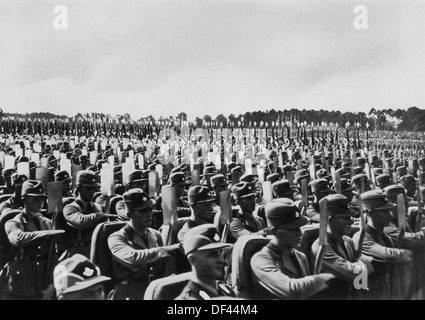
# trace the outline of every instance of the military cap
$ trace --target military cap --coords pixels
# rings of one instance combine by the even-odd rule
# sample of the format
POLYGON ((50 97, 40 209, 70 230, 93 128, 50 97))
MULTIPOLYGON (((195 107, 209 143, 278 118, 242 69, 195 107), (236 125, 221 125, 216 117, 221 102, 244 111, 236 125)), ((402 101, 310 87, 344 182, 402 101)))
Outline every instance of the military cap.
POLYGON ((397 175, 400 177, 401 177, 407 174, 407 168, 403 166, 400 166, 396 168, 397 175))
POLYGON ((278 227, 281 225, 285 225, 289 227, 299 228, 300 227, 307 224, 309 220, 306 216, 301 216, 299 210, 294 201, 287 198, 278 198, 272 200, 265 205, 265 212, 267 221, 269 226, 274 227, 278 227))
POLYGON ((231 246, 227 243, 225 243, 220 241, 220 237, 216 228, 213 224, 207 223, 195 227, 188 230, 184 237, 183 243, 183 247, 186 255, 187 255, 195 251, 199 251, 216 250, 231 246))
POLYGON ((122 165, 115 165, 113 168, 114 173, 119 172, 117 171, 122 171, 122 165))
POLYGON ((308 172, 304 169, 303 169, 296 171, 294 177, 294 183, 299 183, 302 179, 309 178, 310 176, 308 172))
POLYGON ((360 186, 361 182, 360 178, 361 179, 363 178, 365 179, 365 183, 369 183, 371 182, 368 178, 366 174, 362 173, 361 174, 357 174, 352 177, 351 182, 353 184, 360 186))
POLYGON ((316 177, 319 179, 326 179, 330 178, 330 176, 327 170, 323 168, 317 171, 316 172, 316 177))
POLYGON ((154 171, 156 169, 156 165, 157 164, 153 163, 149 165, 148 168, 150 171, 154 171))
POLYGON ((228 184, 224 176, 225 175, 219 174, 215 174, 217 175, 212 176, 210 180, 211 184, 212 187, 219 186, 223 187, 227 187, 228 185, 228 184))
POLYGON ((77 173, 76 182, 76 186, 91 187, 99 187, 100 185, 100 179, 99 177, 94 171, 90 170, 82 170, 77 173))
POLYGON ((417 181, 417 179, 412 175, 408 174, 403 176, 400 178, 400 184, 403 186, 405 186, 412 183, 416 183, 417 181))
POLYGON ((134 170, 129 174, 128 179, 128 184, 134 183, 137 182, 144 182, 148 181, 145 176, 143 171, 141 170, 134 170))
POLYGON ((353 175, 355 175, 360 174, 364 172, 362 168, 363 167, 358 166, 354 168, 353 171, 353 175))
POLYGON ((344 178, 342 178, 341 181, 341 192, 347 192, 354 189, 354 187, 350 184, 348 179, 344 178))
POLYGON ((358 164, 360 165, 361 164, 365 164, 366 163, 366 159, 363 157, 357 157, 356 159, 358 164))
POLYGON ((55 156, 51 155, 48 157, 48 162, 50 163, 57 162, 57 158, 56 160, 55 156))
POLYGON ((335 175, 338 175, 339 174, 341 178, 344 178, 349 179, 350 177, 350 172, 347 172, 346 169, 342 168, 339 168, 339 169, 335 171, 335 175))
POLYGON ((381 168, 372 168, 372 171, 375 176, 377 176, 383 174, 383 169, 381 168))
POLYGON ((72 178, 69 173, 65 170, 61 170, 61 171, 56 172, 54 176, 55 176, 55 181, 61 181, 59 182, 67 181, 71 181, 72 179, 72 178))
POLYGON ((131 189, 123 194, 123 200, 127 211, 140 210, 141 210, 152 207, 154 203, 153 202, 149 197, 142 189, 138 188, 133 188, 135 189, 131 189))
POLYGON ((258 179, 252 174, 248 174, 247 173, 243 174, 240 178, 240 181, 243 182, 253 183, 257 181, 258 179))
POLYGON ((81 154, 78 158, 80 162, 81 163, 85 161, 88 161, 88 156, 83 154, 81 154))
POLYGON ((29 168, 32 169, 37 167, 37 163, 36 162, 31 160, 30 162, 29 160, 29 168))
POLYGON ((183 172, 175 172, 170 175, 170 183, 172 186, 177 185, 183 185, 183 186, 188 184, 188 183, 185 178, 185 176, 183 172))
POLYGON ((298 151, 293 152, 293 156, 292 154, 294 160, 302 159, 301 158, 301 153, 298 151))
POLYGON ((12 174, 16 172, 17 171, 13 168, 7 168, 9 169, 5 169, 3 172, 3 177, 11 176, 12 174))
POLYGON ((309 184, 311 187, 312 192, 323 191, 327 191, 331 192, 330 188, 329 187, 329 181, 325 179, 316 179, 312 181, 309 184))
POLYGON ((396 196, 401 193, 404 194, 405 192, 405 190, 403 186, 399 185, 392 185, 384 188, 383 191, 388 198, 390 199, 395 196, 396 196))
POLYGON ((28 180, 28 177, 26 175, 15 173, 13 173, 11 177, 11 182, 12 186, 21 186, 24 182, 28 180))
POLYGON ((371 191, 367 191, 360 195, 362 202, 363 210, 373 210, 377 211, 382 210, 388 210, 395 207, 395 205, 388 201, 388 200, 385 194, 381 192, 374 190, 369 190, 371 191))
POLYGON ((203 172, 203 176, 211 176, 216 174, 216 168, 213 166, 206 166, 208 167, 204 167, 203 172))
POLYGON ((233 186, 231 190, 234 195, 237 199, 248 197, 254 195, 256 195, 256 191, 254 186, 250 183, 246 182, 239 182, 233 186))
POLYGON ((174 173, 178 172, 183 173, 183 172, 179 166, 175 167, 170 171, 170 176, 174 173))
POLYGON ((342 163, 342 166, 343 168, 347 168, 351 167, 352 164, 351 161, 346 161, 342 163))
POLYGON ((393 183, 390 175, 386 174, 381 174, 376 177, 376 182, 378 186, 382 186, 383 185, 388 186, 386 185, 391 184, 393 183))
POLYGON ((62 261, 55 267, 54 273, 54 285, 57 296, 73 292, 77 292, 93 286, 100 283, 110 280, 111 278, 101 275, 100 269, 86 257, 78 253, 62 261))
POLYGON ((213 162, 211 161, 207 161, 204 163, 204 167, 214 167, 215 169, 215 166, 213 162))
POLYGON ((202 203, 211 202, 215 201, 215 199, 210 193, 210 191, 208 187, 204 186, 196 185, 198 186, 193 186, 189 188, 188 193, 188 201, 190 205, 195 204, 202 203))
POLYGON ((47 197, 42 184, 40 181, 36 180, 27 180, 23 182, 22 186, 21 197, 28 196, 43 197, 47 197))
POLYGON ((269 174, 266 179, 266 180, 271 182, 272 184, 277 181, 280 180, 280 175, 277 173, 271 173, 273 174, 269 174))
POLYGON ((290 184, 288 180, 281 180, 274 182, 272 185, 272 190, 276 197, 292 197, 294 192, 294 190, 292 189, 290 184))
POLYGON ((319 201, 319 203, 325 199, 327 200, 327 212, 329 216, 337 217, 354 216, 356 215, 356 212, 350 209, 348 205, 351 202, 348 198, 343 195, 339 194, 333 194, 325 197, 319 201))
POLYGON ((282 167, 282 171, 285 172, 292 171, 292 166, 289 164, 284 165, 282 167))
POLYGON ((18 157, 17 162, 28 162, 30 161, 28 157, 24 156, 20 156, 22 157, 18 157))
POLYGON ((229 164, 228 162, 227 169, 230 173, 232 169, 237 166, 235 162, 230 162, 229 164))
POLYGON ((236 171, 242 173, 242 168, 239 166, 237 165, 231 169, 231 174, 234 174, 232 173, 236 171))

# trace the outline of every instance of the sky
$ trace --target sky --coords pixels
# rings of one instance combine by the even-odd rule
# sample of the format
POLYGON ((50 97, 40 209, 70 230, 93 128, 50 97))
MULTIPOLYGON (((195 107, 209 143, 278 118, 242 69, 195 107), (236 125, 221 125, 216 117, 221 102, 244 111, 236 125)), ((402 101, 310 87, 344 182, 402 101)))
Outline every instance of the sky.
POLYGON ((184 111, 193 119, 197 116, 237 115, 248 111, 296 108, 367 112, 371 109, 425 107, 425 1, 359 0, 281 0, 277 1, 187 0, 115 0, 62 0, 1 0, 0 5, 0 106, 4 112, 50 112, 60 115, 72 116, 78 113, 99 112, 114 115, 128 113, 136 119, 150 115, 167 117, 184 111), (358 4, 367 7, 367 29, 357 30, 353 22, 359 14, 353 11, 358 4), (54 24, 60 14, 53 9, 59 5, 66 6, 68 29, 55 29, 54 24))

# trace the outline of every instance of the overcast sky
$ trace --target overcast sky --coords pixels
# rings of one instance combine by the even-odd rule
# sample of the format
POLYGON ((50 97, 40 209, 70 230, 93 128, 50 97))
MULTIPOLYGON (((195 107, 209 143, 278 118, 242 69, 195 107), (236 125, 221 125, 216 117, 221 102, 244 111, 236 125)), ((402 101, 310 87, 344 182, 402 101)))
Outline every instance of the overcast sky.
POLYGON ((182 111, 188 113, 190 117, 222 114, 226 115, 258 110, 291 108, 320 109, 367 112, 372 108, 407 108, 413 106, 425 109, 425 1, 353 1, 349 0, 233 1, 182 1, 178 0, 150 1, 133 0, 97 1, 1 0, 0 5, 0 106, 6 112, 51 112, 56 114, 73 115, 79 112, 103 112, 111 115, 129 113, 136 118, 151 114, 156 117, 174 115, 182 111), (56 30, 53 26, 55 5, 64 5, 68 10, 68 30, 56 30), (368 30, 355 30, 353 23, 356 16, 353 10, 356 5, 365 5, 368 10, 368 30))

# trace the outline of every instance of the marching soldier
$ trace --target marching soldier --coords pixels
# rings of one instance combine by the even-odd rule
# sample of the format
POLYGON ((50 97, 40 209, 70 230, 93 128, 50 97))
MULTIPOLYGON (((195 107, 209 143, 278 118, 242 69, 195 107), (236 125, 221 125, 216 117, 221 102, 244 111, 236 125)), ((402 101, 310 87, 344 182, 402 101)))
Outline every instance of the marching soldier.
POLYGON ((319 201, 333 192, 329 187, 328 184, 328 180, 324 179, 317 179, 310 182, 312 192, 314 197, 313 201, 309 206, 306 211, 306 215, 310 218, 311 222, 319 223, 320 221, 320 212, 319 201))

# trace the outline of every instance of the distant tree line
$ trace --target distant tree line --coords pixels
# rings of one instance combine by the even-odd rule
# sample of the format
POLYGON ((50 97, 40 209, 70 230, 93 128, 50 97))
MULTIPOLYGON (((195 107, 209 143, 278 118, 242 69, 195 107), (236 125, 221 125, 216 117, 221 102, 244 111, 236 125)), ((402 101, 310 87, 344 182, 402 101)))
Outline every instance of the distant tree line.
MULTIPOLYGON (((342 112, 337 110, 329 111, 326 110, 286 109, 246 112, 243 114, 236 115, 232 113, 228 115, 220 114, 214 118, 209 115, 197 116, 192 124, 197 127, 201 127, 206 125, 217 127, 232 127, 241 126, 245 127, 276 126, 281 126, 287 123, 298 123, 307 125, 322 126, 337 125, 344 128, 348 122, 352 126, 356 126, 364 130, 368 126, 369 131, 379 130, 388 131, 415 131, 420 132, 425 131, 425 110, 414 106, 406 110, 402 109, 378 109, 372 108, 368 113, 362 112, 342 112)), ((139 119, 132 119, 128 113, 121 115, 112 115, 101 113, 88 113, 84 114, 78 113, 73 117, 69 117, 64 115, 57 115, 45 112, 35 112, 23 114, 3 112, 0 117, 8 119, 24 120, 26 121, 36 119, 49 122, 56 120, 62 121, 79 120, 101 122, 106 121, 129 122, 134 122, 172 124, 176 125, 181 121, 187 121, 187 114, 183 111, 172 117, 160 117, 157 119, 150 115, 139 119)))

